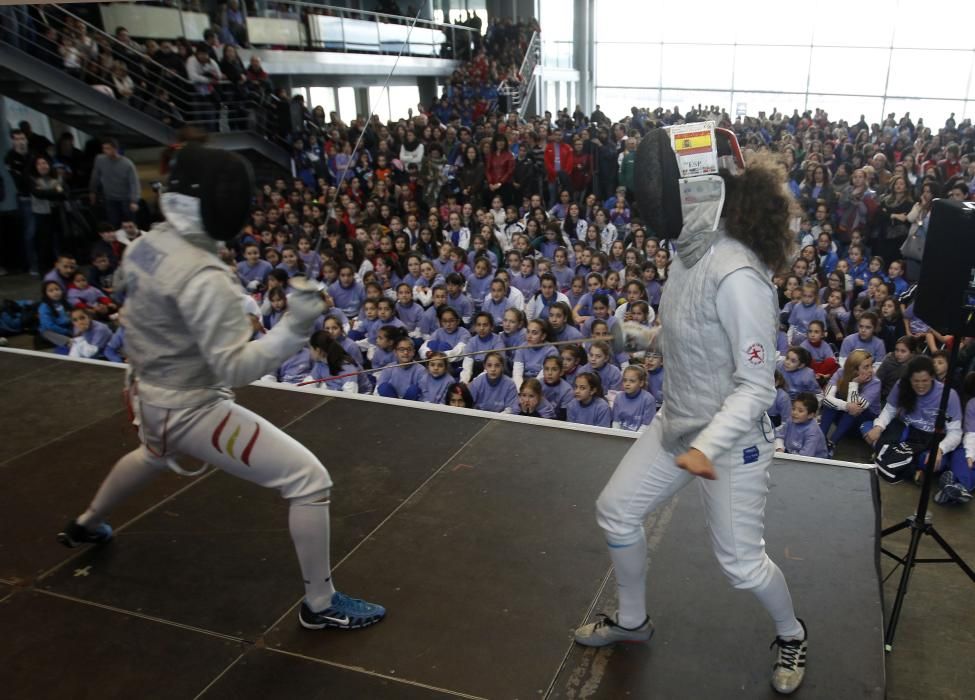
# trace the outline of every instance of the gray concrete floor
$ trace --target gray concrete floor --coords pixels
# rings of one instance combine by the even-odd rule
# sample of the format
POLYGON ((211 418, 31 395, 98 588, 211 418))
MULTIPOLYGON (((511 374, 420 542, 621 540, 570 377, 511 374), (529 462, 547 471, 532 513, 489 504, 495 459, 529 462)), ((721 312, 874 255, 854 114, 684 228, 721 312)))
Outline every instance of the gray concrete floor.
MULTIPOLYGON (((925 564, 915 568, 900 620, 893 651, 887 657, 888 699, 893 700, 916 700, 920 699, 957 700, 971 697, 975 683, 975 622, 975 586, 954 564, 925 564)), ((938 531, 970 565, 975 566, 975 541, 972 536, 975 504, 964 507, 942 507, 932 503, 931 510, 938 531)), ((882 520, 885 527, 897 524, 916 510, 920 490, 909 483, 893 486, 881 483, 882 520)), ((0 298, 39 299, 40 279, 21 274, 0 277, 0 298)), ((869 461, 869 450, 865 444, 849 441, 837 447, 836 458, 856 462, 869 461)), ((896 553, 906 552, 909 534, 905 531, 886 539, 884 545, 896 553)), ((922 541, 920 556, 941 557, 941 550, 929 537, 922 541)), ((888 605, 892 602, 900 577, 899 571, 883 586, 888 605)), ((9 338, 9 347, 33 348, 30 336, 9 338)), ((811 621, 810 667, 815 668, 815 623, 811 621)), ((885 577, 895 563, 887 557, 881 557, 881 570, 885 577)))

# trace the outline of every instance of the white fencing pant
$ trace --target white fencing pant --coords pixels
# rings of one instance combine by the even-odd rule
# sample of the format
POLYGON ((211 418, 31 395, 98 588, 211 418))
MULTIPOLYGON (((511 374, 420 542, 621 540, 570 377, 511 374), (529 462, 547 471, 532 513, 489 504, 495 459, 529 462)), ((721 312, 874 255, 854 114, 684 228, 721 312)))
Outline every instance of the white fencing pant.
POLYGON ((268 488, 275 488, 290 502, 289 529, 297 553, 305 587, 305 602, 315 611, 328 608, 335 590, 331 579, 329 513, 331 479, 325 468, 307 448, 262 417, 226 398, 193 408, 169 409, 147 404, 130 396, 130 407, 143 444, 119 460, 100 487, 90 506, 77 520, 82 526, 90 527, 103 521, 115 506, 170 466, 177 454, 191 456, 233 475, 268 488))
POLYGON ((707 524, 716 558, 734 588, 752 590, 774 620, 780 636, 799 635, 802 629, 795 617, 790 593, 782 573, 766 554, 763 536, 765 504, 769 486, 769 469, 774 453, 774 444, 765 438, 759 425, 746 440, 716 458, 713 463, 719 479, 713 481, 696 477, 676 466, 675 455, 664 448, 661 441, 662 421, 655 421, 631 447, 597 500, 597 521, 605 532, 615 566, 620 603, 619 620, 625 626, 640 625, 645 616, 646 549, 644 527, 645 518, 691 481, 697 479, 706 513, 707 524))
POLYGON ((265 487, 277 489, 283 497, 294 503, 310 502, 328 494, 333 483, 326 469, 310 450, 262 417, 228 398, 200 406, 183 409, 160 408, 134 399, 130 407, 143 444, 120 460, 100 488, 87 512, 77 520, 83 525, 98 524, 119 503, 169 466, 169 461, 179 455, 193 457, 233 475, 265 487))

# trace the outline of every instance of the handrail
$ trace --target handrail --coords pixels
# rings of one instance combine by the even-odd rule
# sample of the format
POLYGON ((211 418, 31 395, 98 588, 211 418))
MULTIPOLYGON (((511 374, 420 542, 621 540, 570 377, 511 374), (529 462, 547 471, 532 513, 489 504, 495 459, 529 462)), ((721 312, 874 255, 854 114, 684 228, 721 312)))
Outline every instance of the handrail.
MULTIPOLYGON (((412 21, 412 17, 383 13, 372 11, 306 2, 299 0, 276 0, 275 5, 289 5, 307 9, 315 14, 326 14, 337 13, 336 16, 351 15, 359 15, 378 18, 384 18, 389 23, 405 24, 412 21)), ((474 33, 475 29, 448 23, 440 23, 432 20, 418 19, 415 26, 428 26, 432 28, 443 29, 460 30, 474 33)))
MULTIPOLYGON (((75 35, 75 28, 68 23, 73 20, 81 24, 92 39, 97 37, 108 40, 108 50, 115 49, 124 56, 137 56, 149 64, 151 75, 146 75, 145 87, 136 81, 142 77, 136 73, 128 75, 133 81, 133 94, 127 103, 145 112, 152 108, 161 110, 159 120, 168 116, 180 124, 195 125, 211 130, 218 128, 222 117, 221 110, 225 106, 227 110, 226 122, 229 129, 236 131, 254 131, 254 123, 263 120, 268 121, 259 101, 251 93, 237 100, 229 94, 233 86, 224 81, 215 83, 217 92, 214 100, 198 94, 194 83, 133 49, 59 5, 44 7, 41 28, 29 35, 21 33, 17 39, 28 48, 33 56, 63 70, 63 59, 57 46, 53 47, 39 40, 46 28, 53 29, 60 37, 75 35), (158 103, 156 93, 160 88, 166 92, 176 111, 175 115, 158 103)), ((85 83, 85 74, 92 75, 86 58, 80 74, 63 71, 67 75, 85 83)), ((263 127, 264 136, 277 140, 272 130, 263 127)), ((111 87, 115 85, 111 76, 105 76, 104 82, 111 87)), ((6 37, 0 34, 0 42, 7 43, 6 37)))
POLYGON ((534 87, 535 74, 539 61, 539 54, 541 45, 539 32, 533 32, 527 46, 525 54, 518 73, 520 80, 517 86, 507 86, 508 77, 503 78, 497 88, 498 94, 510 98, 509 107, 516 106, 519 117, 523 120, 527 110, 528 98, 531 94, 534 87))
MULTIPOLYGON (((115 37, 109 33, 86 21, 65 8, 63 4, 54 5, 60 12, 84 25, 89 35, 93 33, 106 37, 114 45, 118 45, 123 51, 134 51, 115 37)), ((185 78, 183 76, 160 64, 154 63, 160 72, 171 80, 177 82, 185 83, 192 89, 192 82, 185 78)))

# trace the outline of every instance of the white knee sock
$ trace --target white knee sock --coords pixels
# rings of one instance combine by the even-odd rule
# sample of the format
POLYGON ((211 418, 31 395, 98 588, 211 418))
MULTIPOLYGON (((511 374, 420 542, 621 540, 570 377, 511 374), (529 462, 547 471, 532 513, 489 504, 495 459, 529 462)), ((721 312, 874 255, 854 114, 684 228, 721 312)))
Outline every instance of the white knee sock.
POLYGON ((618 601, 619 608, 618 623, 624 627, 635 628, 643 624, 647 616, 646 606, 647 545, 644 532, 641 527, 638 542, 621 547, 610 545, 609 550, 614 566, 618 589, 618 601))
POLYGON ((774 620, 777 636, 786 639, 803 639, 804 635, 802 627, 795 616, 791 595, 783 574, 777 565, 770 560, 769 564, 772 570, 772 574, 768 582, 764 587, 752 589, 753 592, 774 620))
POLYGON ((144 486, 160 473, 160 469, 147 460, 147 456, 142 448, 138 448, 120 459, 103 482, 87 510, 77 518, 77 522, 84 527, 91 528, 99 525, 118 504, 144 486))
POLYGON ((335 589, 331 580, 329 549, 330 543, 329 520, 329 500, 302 504, 291 503, 289 513, 289 529, 297 554, 305 585, 305 601, 312 611, 318 612, 329 606, 335 589))

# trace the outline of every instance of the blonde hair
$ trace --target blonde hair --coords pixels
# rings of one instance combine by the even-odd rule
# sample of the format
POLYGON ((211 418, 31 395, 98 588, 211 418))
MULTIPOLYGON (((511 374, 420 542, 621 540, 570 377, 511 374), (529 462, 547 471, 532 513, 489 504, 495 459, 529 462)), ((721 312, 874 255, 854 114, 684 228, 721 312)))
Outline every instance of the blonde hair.
POLYGON ((849 383, 854 379, 858 372, 860 366, 864 361, 872 359, 872 355, 864 349, 857 349, 850 353, 846 360, 842 370, 842 375, 840 379, 837 383, 837 389, 836 394, 838 398, 845 400, 848 394, 849 383))

